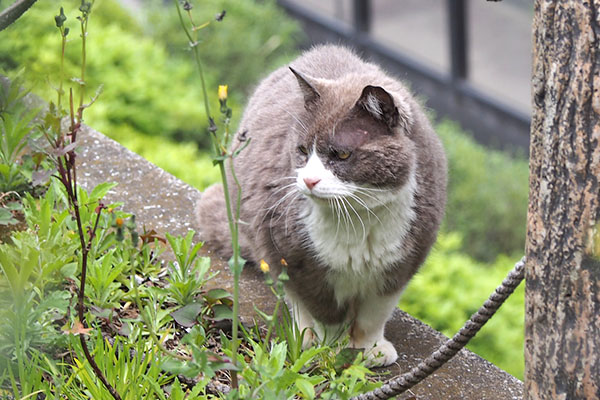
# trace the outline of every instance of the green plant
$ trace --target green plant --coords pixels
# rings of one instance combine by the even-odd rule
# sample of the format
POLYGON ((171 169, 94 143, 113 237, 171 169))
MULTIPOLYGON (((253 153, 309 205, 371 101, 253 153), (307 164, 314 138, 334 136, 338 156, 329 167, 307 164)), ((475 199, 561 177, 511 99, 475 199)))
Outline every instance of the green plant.
MULTIPOLYGON (((401 308, 446 335, 451 336, 459 330, 464 322, 471 316, 505 276, 512 266, 514 260, 504 256, 499 257, 493 264, 487 264, 476 260, 460 251, 462 239, 459 233, 440 234, 436 245, 423 267, 410 282, 400 301, 401 308)), ((523 354, 524 288, 522 284, 503 305, 496 314, 471 341, 467 347, 518 378, 523 379, 523 354)))
POLYGON ((76 266, 75 250, 76 246, 68 232, 71 228, 67 211, 58 212, 55 207, 61 202, 57 197, 58 186, 52 184, 45 196, 39 201, 30 196, 26 197, 23 209, 29 229, 13 233, 9 242, 0 245, 0 270, 4 278, 4 286, 0 287, 0 321, 5 328, 0 333, 0 350, 3 355, 13 354, 8 358, 13 358, 17 352, 28 353, 30 349, 40 349, 44 348, 48 351, 62 342, 62 334, 55 329, 54 323, 65 315, 69 304, 70 294, 60 287, 64 279, 74 277, 76 266))
MULTIPOLYGON (((206 147, 211 143, 204 135, 198 136, 197 131, 207 127, 207 122, 194 111, 203 101, 200 92, 188 89, 193 83, 194 71, 188 63, 185 39, 178 35, 178 20, 175 11, 156 0, 152 6, 146 4, 137 12, 142 22, 138 22, 116 0, 105 0, 94 5, 94 18, 90 22, 89 46, 92 50, 87 56, 87 87, 93 90, 104 83, 103 102, 87 112, 86 120, 91 125, 113 138, 126 138, 130 131, 152 136, 164 136, 173 139, 198 142, 206 147)), ((273 1, 263 2, 250 1, 246 2, 229 1, 224 4, 211 0, 212 4, 205 4, 206 9, 225 7, 232 22, 216 29, 208 28, 202 47, 210 50, 211 64, 221 66, 206 75, 208 87, 214 87, 227 76, 231 76, 230 85, 238 94, 229 99, 231 105, 243 103, 242 94, 258 80, 264 71, 282 63, 295 54, 296 36, 300 33, 299 25, 279 10, 273 1), (271 20, 270 24, 254 24, 258 20, 271 20), (231 44, 227 47, 220 45, 226 41, 231 44), (242 36, 246 39, 242 41, 235 39, 242 36)), ((14 24, 2 32, 3 38, 0 48, 0 69, 12 75, 21 66, 28 66, 24 74, 34 91, 47 100, 53 98, 53 92, 47 85, 49 71, 59 71, 61 63, 54 36, 54 23, 46 16, 55 11, 53 2, 38 2, 14 24), (25 38, 37 38, 33 42, 25 38)), ((77 52, 67 46, 65 54, 64 70, 67 77, 78 76, 79 64, 77 52)), ((79 0, 64 0, 67 20, 75 20, 72 11, 78 7, 79 0)))
POLYGON ((126 259, 116 263, 114 257, 114 250, 110 250, 99 258, 93 260, 89 265, 88 276, 88 301, 94 306, 106 309, 117 307, 125 294, 120 288, 122 284, 116 280, 121 275, 127 264, 126 259))
MULTIPOLYGON (((242 348, 242 354, 237 354, 239 370, 241 380, 238 388, 233 390, 227 395, 227 399, 284 399, 307 398, 348 399, 356 395, 375 388, 381 384, 369 379, 372 372, 365 367, 361 352, 351 349, 343 349, 321 345, 302 350, 295 362, 289 361, 288 342, 277 339, 272 340, 268 348, 259 342, 247 337, 248 344, 242 348)), ((223 338, 225 353, 231 357, 231 350, 227 339, 223 338)))
MULTIPOLYGON (((115 389, 123 399, 166 399, 161 389, 174 378, 163 372, 160 366, 160 352, 148 341, 131 342, 121 337, 117 336, 112 344, 105 340, 100 331, 94 335, 95 360, 104 375, 112 382, 116 382, 115 389)), ((71 379, 62 390, 68 398, 74 399, 87 398, 100 399, 109 398, 110 394, 104 385, 98 383, 94 371, 86 361, 85 356, 76 342, 73 339, 71 345, 76 355, 72 369, 75 379, 71 379)))
POLYGON ((227 103, 228 95, 226 86, 220 85, 218 95, 223 123, 223 132, 218 135, 218 128, 211 113, 208 99, 207 88, 198 46, 199 40, 199 31, 206 23, 202 26, 198 26, 194 23, 191 12, 192 6, 188 1, 184 2, 183 7, 187 14, 190 24, 185 23, 178 1, 174 0, 181 26, 189 41, 199 75, 204 102, 205 115, 209 123, 208 129, 214 150, 214 162, 219 168, 224 193, 224 197, 233 253, 229 263, 230 268, 233 274, 233 313, 231 350, 233 366, 231 370, 233 389, 238 388, 236 357, 238 345, 239 313, 239 281, 245 260, 241 257, 238 238, 240 218, 241 196, 241 187, 235 173, 233 162, 228 162, 229 175, 225 167, 225 161, 231 161, 249 144, 249 140, 234 150, 230 148, 232 135, 230 135, 229 126, 232 112, 227 103), (230 195, 230 184, 235 186, 237 195, 233 204, 230 195))
POLYGON ((38 186, 46 182, 50 173, 47 169, 43 155, 39 153, 32 154, 31 147, 36 148, 34 141, 38 135, 34 128, 34 121, 40 110, 36 109, 29 109, 25 106, 24 99, 27 93, 22 87, 21 70, 12 81, 0 80, 0 225, 12 225, 18 223, 16 216, 21 210, 21 204, 18 200, 24 193, 39 193, 38 186))
POLYGON ((2 385, 3 380, 7 380, 11 389, 13 398, 24 399, 43 394, 47 396, 51 394, 48 384, 44 380, 44 370, 40 368, 41 361, 41 357, 36 351, 30 355, 26 354, 20 354, 16 361, 16 365, 6 362, 7 360, 2 356, 0 356, 0 370, 4 372, 0 376, 0 385, 2 385))
POLYGON ((500 151, 487 149, 478 144, 454 123, 449 121, 444 121, 437 126, 437 131, 442 139, 448 156, 449 172, 448 201, 444 226, 445 231, 459 231, 463 237, 462 247, 468 254, 482 261, 494 261, 499 254, 509 254, 517 258, 524 252, 528 186, 528 162, 520 155, 512 156, 500 151))
POLYGON ((214 275, 207 276, 210 266, 210 258, 206 257, 196 257, 203 243, 192 244, 194 231, 189 231, 185 237, 174 237, 167 233, 166 237, 176 257, 176 262, 169 262, 169 274, 167 292, 177 304, 184 306, 192 302, 202 289, 207 280, 214 275))
MULTIPOLYGON (((274 0, 259 1, 255 0, 244 1, 230 0, 204 0, 201 4, 203 10, 211 10, 207 15, 215 14, 225 10, 222 23, 212 20, 205 26, 199 43, 206 65, 216 66, 211 73, 215 75, 215 82, 227 82, 232 91, 233 104, 242 104, 244 98, 248 96, 257 82, 270 70, 292 60, 297 54, 297 44, 304 38, 299 23, 287 16, 274 0), (256 21, 269 21, 269 23, 257 24, 256 21)), ((179 34, 179 21, 176 14, 166 8, 166 4, 159 0, 152 0, 147 16, 149 23, 143 25, 153 37, 165 43, 171 54, 180 59, 187 59, 189 55, 189 48, 185 37, 179 34)), ((208 87, 215 87, 208 82, 208 87)))

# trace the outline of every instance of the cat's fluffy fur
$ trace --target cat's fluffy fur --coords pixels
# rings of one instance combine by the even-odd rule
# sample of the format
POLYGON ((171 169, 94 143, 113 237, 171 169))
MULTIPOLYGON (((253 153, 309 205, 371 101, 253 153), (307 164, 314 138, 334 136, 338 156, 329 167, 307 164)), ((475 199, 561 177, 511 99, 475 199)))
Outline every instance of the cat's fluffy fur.
MULTIPOLYGON (((265 259, 275 275, 280 271, 282 259, 286 260, 289 277, 286 292, 293 305, 295 317, 301 328, 312 328, 320 336, 327 336, 349 323, 351 346, 364 349, 372 365, 386 365, 395 361, 398 353, 383 336, 384 325, 398 301, 401 291, 423 262, 435 239, 444 210, 446 193, 446 161, 441 144, 421 108, 403 85, 375 65, 362 60, 345 47, 327 45, 313 48, 288 66, 277 70, 260 83, 246 108, 234 146, 240 146, 243 139, 252 141, 235 160, 235 170, 242 187, 241 230, 240 240, 243 256, 253 262, 265 259)), ((231 256, 229 235, 221 185, 206 190, 198 205, 201 237, 224 257, 231 256)))

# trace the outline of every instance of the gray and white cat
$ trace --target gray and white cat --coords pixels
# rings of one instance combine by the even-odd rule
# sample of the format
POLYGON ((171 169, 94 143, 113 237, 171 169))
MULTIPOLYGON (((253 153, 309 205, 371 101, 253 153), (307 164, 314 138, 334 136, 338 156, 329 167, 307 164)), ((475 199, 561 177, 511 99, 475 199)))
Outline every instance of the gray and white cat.
MULTIPOLYGON (((308 328, 306 338, 331 336, 343 326, 350 326, 350 346, 363 349, 372 366, 389 365, 397 359, 397 353, 392 344, 384 338, 384 326, 398 302, 401 291, 423 262, 435 240, 445 207, 447 175, 445 154, 438 138, 420 107, 404 86, 373 64, 365 62, 347 48, 326 45, 312 48, 287 67, 276 70, 260 83, 246 108, 236 141, 250 138, 251 142, 233 162, 242 187, 241 226, 240 242, 243 256, 253 262, 266 260, 277 275, 281 259, 285 259, 290 280, 285 288, 300 329, 308 328)), ((231 255, 222 186, 216 185, 206 190, 198 205, 201 237, 224 257, 231 255)))

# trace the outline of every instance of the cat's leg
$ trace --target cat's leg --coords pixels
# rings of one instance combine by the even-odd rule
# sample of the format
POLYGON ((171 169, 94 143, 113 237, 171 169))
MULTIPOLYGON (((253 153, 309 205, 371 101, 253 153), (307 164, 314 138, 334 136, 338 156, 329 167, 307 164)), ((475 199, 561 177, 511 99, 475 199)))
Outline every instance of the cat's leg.
POLYGON ((314 319, 296 295, 291 290, 285 290, 285 293, 290 303, 293 321, 297 326, 300 333, 304 335, 302 346, 305 349, 310 347, 317 339, 314 327, 314 319))
POLYGON ((365 355, 368 365, 373 367, 390 365, 395 362, 398 356, 397 352, 391 342, 384 338, 384 330, 385 324, 391 315, 397 304, 400 296, 400 292, 386 296, 370 295, 357 304, 356 315, 351 327, 350 335, 351 347, 365 349, 365 355))
POLYGON ((323 324, 317 321, 315 325, 315 330, 318 340, 325 345, 331 345, 342 339, 347 332, 348 328, 348 323, 330 324, 323 324))

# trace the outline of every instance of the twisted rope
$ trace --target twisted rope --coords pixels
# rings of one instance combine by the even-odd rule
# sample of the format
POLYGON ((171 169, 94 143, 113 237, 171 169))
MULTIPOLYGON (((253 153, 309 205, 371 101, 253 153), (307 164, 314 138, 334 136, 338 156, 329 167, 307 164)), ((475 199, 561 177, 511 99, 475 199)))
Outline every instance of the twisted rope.
POLYGON ((390 380, 381 387, 370 392, 354 397, 350 400, 385 400, 398 395, 411 388, 426 378, 457 354, 494 314, 508 297, 509 297, 524 278, 524 266, 526 260, 524 256, 514 267, 507 276, 480 308, 453 337, 427 358, 409 371, 390 380))

